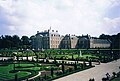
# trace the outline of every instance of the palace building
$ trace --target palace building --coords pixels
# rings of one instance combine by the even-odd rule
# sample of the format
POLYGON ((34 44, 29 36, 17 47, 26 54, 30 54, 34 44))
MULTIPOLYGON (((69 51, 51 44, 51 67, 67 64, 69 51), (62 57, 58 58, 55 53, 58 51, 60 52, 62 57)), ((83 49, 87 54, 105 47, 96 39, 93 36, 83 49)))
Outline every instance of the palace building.
POLYGON ((109 40, 105 39, 94 38, 89 36, 90 35, 82 36, 77 36, 68 34, 64 36, 61 35, 57 32, 59 31, 51 30, 46 30, 41 32, 37 31, 37 34, 32 37, 32 48, 35 49, 74 49, 89 48, 109 48, 111 46, 111 42, 109 40))

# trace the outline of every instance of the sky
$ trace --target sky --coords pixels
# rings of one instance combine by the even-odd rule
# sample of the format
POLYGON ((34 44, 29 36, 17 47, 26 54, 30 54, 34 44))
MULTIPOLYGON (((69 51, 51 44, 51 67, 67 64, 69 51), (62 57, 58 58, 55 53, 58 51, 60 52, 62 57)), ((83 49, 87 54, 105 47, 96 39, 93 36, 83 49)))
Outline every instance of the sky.
POLYGON ((81 35, 83 34, 84 35, 88 34, 92 36, 97 36, 97 37, 102 34, 107 34, 111 35, 115 34, 120 33, 120 0, 0 0, 0 35, 17 35, 21 36, 25 35, 29 36, 34 35, 38 32, 36 31, 42 31, 50 29, 50 26, 52 30, 58 30, 58 31, 61 35, 70 34, 81 35))

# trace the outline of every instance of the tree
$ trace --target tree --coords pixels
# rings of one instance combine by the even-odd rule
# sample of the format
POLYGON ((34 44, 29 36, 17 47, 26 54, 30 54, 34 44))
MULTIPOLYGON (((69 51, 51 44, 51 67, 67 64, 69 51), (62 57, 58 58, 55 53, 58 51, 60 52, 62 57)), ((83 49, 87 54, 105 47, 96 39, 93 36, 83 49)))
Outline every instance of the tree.
POLYGON ((72 59, 73 61, 74 57, 72 54, 72 59))
POLYGON ((22 36, 21 40, 23 45, 29 45, 29 40, 28 36, 22 36))
POLYGON ((110 35, 107 35, 103 34, 99 36, 99 38, 104 39, 109 39, 110 37, 110 35))
POLYGON ((77 63, 75 61, 74 68, 76 71, 77 69, 77 63))
POLYGON ((45 53, 45 60, 47 57, 47 53, 45 53))
POLYGON ((120 48, 119 46, 120 44, 119 40, 120 42, 120 33, 116 34, 118 35, 111 35, 113 36, 103 34, 98 37, 101 39, 108 39, 111 43, 111 48, 118 49, 120 48))
POLYGON ((15 62, 13 68, 15 71, 15 62))
POLYGON ((34 35, 29 38, 29 43, 32 44, 32 41, 35 36, 34 35))
POLYGON ((111 73, 113 74, 113 77, 117 77, 117 73, 115 72, 111 73))
POLYGON ((52 66, 51 71, 51 75, 53 78, 54 70, 53 72, 54 68, 52 66))
POLYGON ((16 79, 18 79, 18 75, 16 73, 15 76, 15 81, 19 81, 16 79))
POLYGON ((36 51, 35 54, 37 62, 38 62, 39 58, 39 55, 36 51))
POLYGON ((92 66, 92 62, 90 58, 89 62, 89 66, 92 66))
POLYGON ((65 72, 65 70, 64 61, 62 61, 62 69, 63 75, 65 72))
POLYGON ((19 48, 20 47, 21 41, 19 37, 20 36, 14 35, 13 34, 12 40, 14 44, 13 43, 13 47, 19 48))
POLYGON ((3 34, 0 38, 0 47, 1 49, 4 48, 10 49, 17 48, 20 46, 20 38, 16 35, 12 36, 8 35, 3 36, 3 34))
POLYGON ((86 65, 86 63, 87 62, 83 61, 83 65, 82 68, 85 69, 86 65))
POLYGON ((47 79, 47 75, 45 73, 44 77, 45 81, 47 79))
POLYGON ((8 35, 4 35, 6 36, 2 36, 2 42, 3 48, 11 48, 13 46, 12 37, 8 35))
POLYGON ((57 64, 56 57, 55 55, 54 59, 54 63, 57 64))
POLYGON ((22 46, 24 49, 31 48, 30 45, 30 41, 28 37, 29 36, 22 36, 21 40, 22 44, 22 46))

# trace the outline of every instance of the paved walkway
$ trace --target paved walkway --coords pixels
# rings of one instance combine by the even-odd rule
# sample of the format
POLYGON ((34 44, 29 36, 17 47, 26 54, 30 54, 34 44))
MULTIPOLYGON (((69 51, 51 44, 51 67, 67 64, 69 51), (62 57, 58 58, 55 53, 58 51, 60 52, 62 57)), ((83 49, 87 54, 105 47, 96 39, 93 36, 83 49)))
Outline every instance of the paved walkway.
POLYGON ((119 60, 108 63, 103 63, 99 65, 97 65, 94 67, 83 71, 79 72, 66 76, 65 77, 54 80, 55 81, 89 81, 90 78, 94 78, 95 80, 96 81, 102 81, 102 78, 106 76, 105 74, 108 73, 111 75, 112 75, 112 72, 119 72, 120 70, 119 68, 120 64, 120 58, 119 60))
MULTIPOLYGON (((41 71, 38 71, 40 72, 36 75, 30 78, 29 79, 28 77, 28 81, 31 80, 41 75, 41 71)), ((21 81, 27 81, 26 79, 21 81)))
POLYGON ((39 71, 39 73, 37 75, 30 78, 27 79, 30 80, 31 80, 41 75, 41 71, 39 71))

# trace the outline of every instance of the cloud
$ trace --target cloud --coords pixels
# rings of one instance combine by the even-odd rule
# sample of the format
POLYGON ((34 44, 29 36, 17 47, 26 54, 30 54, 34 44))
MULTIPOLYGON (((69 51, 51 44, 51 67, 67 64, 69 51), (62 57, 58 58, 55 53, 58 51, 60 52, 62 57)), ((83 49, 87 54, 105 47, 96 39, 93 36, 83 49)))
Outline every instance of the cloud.
POLYGON ((120 33, 120 17, 118 18, 111 19, 109 18, 104 18, 103 25, 103 29, 106 29, 103 31, 107 33, 105 34, 113 34, 120 33))
POLYGON ((107 33, 109 34, 119 32, 115 29, 118 29, 119 25, 119 22, 117 22, 117 18, 111 19, 109 17, 106 17, 106 12, 110 12, 110 9, 119 5, 120 5, 120 1, 118 0, 28 0, 1 0, 0 3, 0 28, 1 26, 0 34, 17 34, 22 36, 23 35, 28 35, 30 36, 35 34, 37 30, 42 31, 50 28, 51 25, 52 29, 59 30, 60 32, 60 34, 67 34, 67 33, 80 35, 83 34, 89 34, 93 36, 97 36, 101 34, 102 33, 107 33), (103 30, 103 26, 106 27, 106 26, 110 26, 107 30, 103 30), (111 31, 111 28, 114 28, 114 31, 111 31), (116 21, 117 25, 115 25, 115 23, 116 21), (114 24, 114 25, 110 25, 113 24, 114 24))

